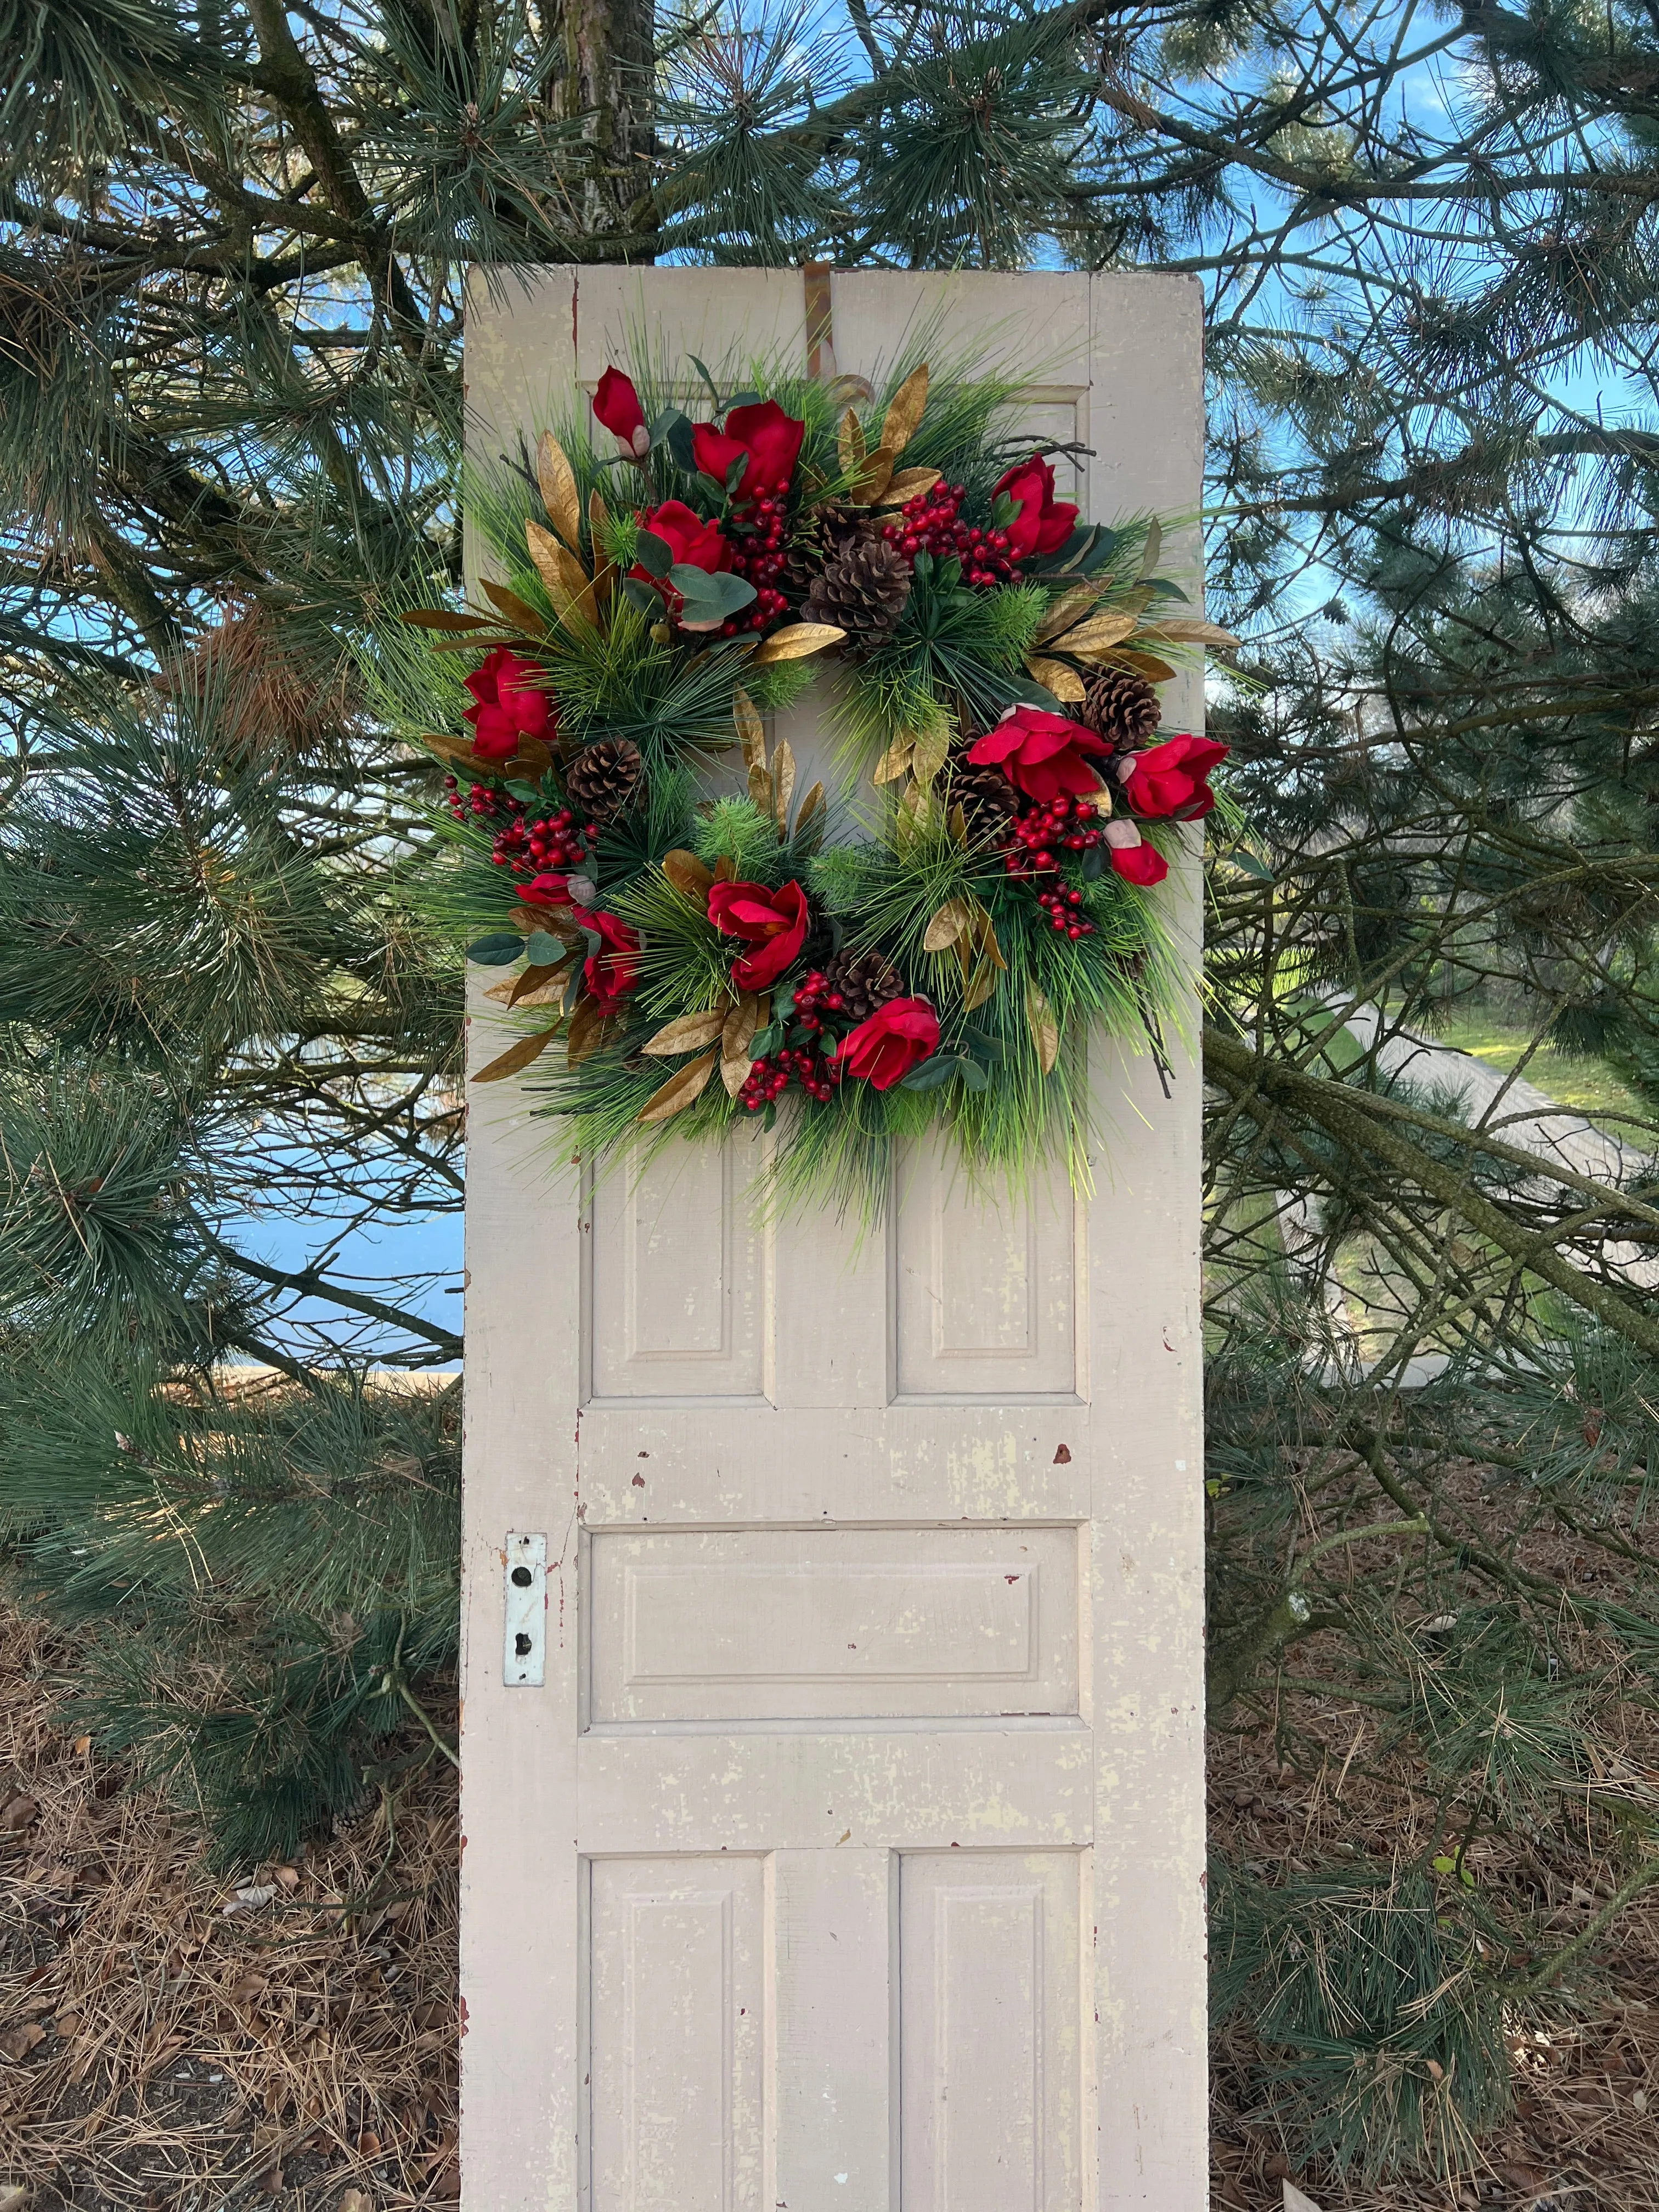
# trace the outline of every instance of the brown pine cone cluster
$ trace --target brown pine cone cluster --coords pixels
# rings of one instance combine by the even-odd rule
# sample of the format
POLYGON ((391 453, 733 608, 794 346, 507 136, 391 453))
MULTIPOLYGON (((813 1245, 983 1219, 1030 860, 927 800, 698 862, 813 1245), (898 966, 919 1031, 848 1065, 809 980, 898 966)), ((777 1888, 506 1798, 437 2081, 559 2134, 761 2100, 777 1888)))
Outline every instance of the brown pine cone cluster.
POLYGON ((841 1008, 833 1010, 850 1025, 863 1022, 904 991, 902 983, 896 970, 881 953, 874 951, 842 954, 824 963, 819 971, 823 980, 817 1000, 821 1006, 833 996, 841 999, 841 1008))
POLYGON ((590 744, 576 756, 565 773, 566 791, 573 805, 590 821, 603 824, 615 819, 629 805, 639 785, 643 763, 639 749, 627 739, 600 739, 590 744))
POLYGON ((1085 696, 1077 717, 1085 726, 1121 747, 1141 744, 1156 734, 1160 717, 1159 703, 1152 685, 1131 670, 1106 668, 1092 672, 1085 679, 1085 696))
POLYGON ((1004 830, 1014 817, 1018 793, 1000 767, 970 763, 964 750, 953 754, 948 765, 945 797, 947 806, 961 804, 970 835, 980 841, 993 838, 1004 830))
POLYGON ((879 538, 866 535, 849 538, 827 562, 809 588, 805 610, 808 620, 838 626, 845 634, 842 653, 854 660, 874 653, 891 639, 903 617, 912 586, 909 564, 899 550, 879 538))

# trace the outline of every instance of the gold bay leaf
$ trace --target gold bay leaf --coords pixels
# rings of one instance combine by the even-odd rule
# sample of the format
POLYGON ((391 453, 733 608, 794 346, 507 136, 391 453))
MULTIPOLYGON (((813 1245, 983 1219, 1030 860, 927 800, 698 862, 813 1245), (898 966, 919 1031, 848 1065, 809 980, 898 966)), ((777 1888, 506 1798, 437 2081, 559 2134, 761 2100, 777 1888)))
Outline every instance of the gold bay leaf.
POLYGON ((1006 972, 1007 964, 996 935, 994 921, 988 910, 975 901, 975 941, 981 954, 1000 972, 1006 972))
POLYGON ((755 665, 764 665, 782 660, 811 656, 841 641, 845 632, 836 625, 805 622, 787 626, 765 639, 752 657, 755 665))
POLYGON ((537 476, 544 507, 556 530, 573 553, 580 553, 580 500, 574 470, 562 447, 550 433, 544 432, 538 444, 537 476))
POLYGON ((893 740, 884 754, 874 772, 874 783, 881 785, 898 781, 908 772, 915 741, 910 733, 903 733, 893 740))
POLYGON ((713 872, 714 882, 729 882, 736 880, 738 873, 737 862, 732 855, 724 854, 716 861, 713 872))
POLYGON ((1054 638, 1079 619, 1097 602, 1100 586, 1090 582, 1072 586, 1049 609, 1042 620, 1036 633, 1036 639, 1039 642, 1054 638))
POLYGON ((510 1008, 521 1004, 544 1003, 535 995, 553 979, 568 973, 571 959, 568 957, 556 963, 527 965, 520 974, 487 989, 483 995, 510 1008))
POLYGON ((903 505, 931 490, 941 480, 942 472, 937 469, 915 468, 895 472, 880 497, 871 502, 873 506, 884 508, 903 505))
POLYGON ((958 846, 965 848, 969 841, 969 833, 964 807, 958 802, 951 806, 947 819, 947 825, 952 839, 958 846))
POLYGON ((1161 620, 1142 630, 1141 635, 1151 641, 1199 642, 1224 649, 1239 649, 1243 641, 1219 625, 1197 618, 1176 617, 1161 620))
POLYGON ((635 1117, 640 1123, 652 1124, 668 1120, 693 1103, 702 1094, 714 1073, 717 1058, 716 1049, 711 1048, 675 1073, 647 1101, 635 1117))
POLYGON ((1103 658, 1103 665, 1127 667, 1155 684, 1172 680, 1176 672, 1173 666, 1152 653, 1125 647, 1112 648, 1103 658))
POLYGON ((607 1030, 615 1026, 613 1018, 592 998, 585 998, 576 1008, 568 1025, 568 1062, 572 1068, 597 1050, 605 1040, 607 1030))
POLYGON ((483 591, 501 614, 523 634, 532 638, 541 638, 546 635, 546 625, 539 616, 515 592, 485 578, 482 582, 483 591))
POLYGON ((733 696, 733 720, 741 744, 745 765, 752 769, 757 761, 763 769, 766 764, 766 744, 763 718, 745 690, 741 686, 735 688, 733 696))
POLYGON ((951 730, 945 715, 939 715, 916 733, 910 763, 910 772, 919 783, 931 785, 943 769, 948 757, 951 730))
POLYGON ((720 1037, 732 1010, 723 1006, 709 1012, 691 1013, 675 1018, 657 1031, 640 1049, 647 1056, 666 1056, 699 1050, 720 1037))
POLYGON ((1080 623, 1060 636, 1049 639, 1058 650, 1085 655, 1119 643, 1130 635, 1136 627, 1136 617, 1133 613, 1116 611, 1099 615, 1080 623))
POLYGON ((475 1073, 471 1079, 476 1083, 499 1080, 519 1072, 530 1065, 544 1053, 559 1034, 562 1024, 556 1024, 551 1027, 520 1039, 475 1073))
POLYGON ((973 915, 967 901, 958 897, 946 901, 938 908, 928 922, 923 937, 923 950, 938 953, 956 944, 972 927, 973 915))
POLYGON ((975 1012, 993 996, 998 986, 999 974, 995 966, 988 963, 982 963, 964 993, 963 1007, 966 1012, 975 1012))
POLYGON ((549 980, 526 992, 514 1003, 520 1007, 562 1006, 568 981, 570 963, 566 962, 552 971, 549 980))
POLYGON ((600 532, 609 526, 611 520, 610 511, 600 488, 596 484, 590 491, 588 500, 588 514, 591 531, 597 546, 600 532))
POLYGON ((770 817, 774 811, 774 784, 771 774, 763 763, 757 761, 750 763, 747 775, 747 786, 750 801, 762 814, 770 817))
POLYGON ((398 619, 406 625, 446 632, 467 632, 493 627, 487 618, 442 609, 418 609, 403 612, 398 619))
POLYGON ((1154 516, 1149 523, 1146 542, 1138 572, 1138 580, 1146 579, 1155 572, 1162 550, 1162 527, 1158 519, 1154 516))
POLYGON ((665 855, 662 863, 663 872, 675 890, 697 907, 706 909, 708 892, 714 878, 711 871, 696 855, 683 848, 677 848, 665 855))
POLYGON ((553 936, 560 942, 574 950, 584 949, 586 941, 581 929, 568 914, 559 914, 544 905, 520 903, 511 909, 507 918, 510 925, 526 936, 540 932, 553 936))
POLYGON ((811 786, 803 800, 797 815, 794 835, 799 838, 819 813, 826 809, 825 788, 820 781, 811 786))
POLYGON ((775 817, 780 837, 787 833, 790 803, 793 797, 797 772, 793 753, 787 741, 781 741, 776 749, 774 770, 775 817))
POLYGON ((927 405, 929 385, 929 371, 925 362, 908 375, 894 395, 884 416, 881 433, 881 447, 889 449, 895 458, 902 453, 921 424, 927 405))
POLYGON ((1062 702, 1073 703, 1081 702, 1086 695, 1085 684, 1075 671, 1055 660, 1045 657, 1030 659, 1026 667, 1035 681, 1042 684, 1062 702))
POLYGON ((1028 981, 1025 992, 1025 1012, 1028 1026, 1042 1073, 1046 1075, 1052 1072, 1057 1061, 1060 1044, 1059 1029, 1050 1003, 1035 979, 1028 981))
POLYGON ((871 452, 860 465, 847 487, 845 496, 852 504, 872 505, 887 489, 893 473, 893 454, 884 446, 871 452))
POLYGON ((849 407, 839 425, 837 438, 838 458, 843 473, 850 475, 866 458, 867 449, 863 428, 855 412, 849 407))
POLYGON ((720 1073, 729 1096, 735 1097, 741 1089, 753 1063, 752 1040, 764 1019, 769 998, 745 992, 726 1016, 720 1039, 720 1073))
POLYGON ((444 733, 424 733, 421 741, 440 758, 447 762, 474 765, 479 765, 471 741, 444 733))

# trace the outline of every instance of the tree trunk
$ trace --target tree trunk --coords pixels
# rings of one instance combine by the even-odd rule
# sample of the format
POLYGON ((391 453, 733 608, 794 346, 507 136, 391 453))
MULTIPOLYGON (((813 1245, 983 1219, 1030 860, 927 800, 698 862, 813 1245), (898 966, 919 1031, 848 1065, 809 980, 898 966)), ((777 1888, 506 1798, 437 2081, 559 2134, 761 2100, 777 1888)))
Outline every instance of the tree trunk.
POLYGON ((580 226, 590 238, 610 247, 598 257, 647 263, 654 258, 649 240, 658 224, 651 194, 653 133, 654 13, 653 0, 563 0, 562 21, 564 65, 558 86, 558 109, 566 118, 584 118, 584 135, 592 149, 581 189, 580 226))

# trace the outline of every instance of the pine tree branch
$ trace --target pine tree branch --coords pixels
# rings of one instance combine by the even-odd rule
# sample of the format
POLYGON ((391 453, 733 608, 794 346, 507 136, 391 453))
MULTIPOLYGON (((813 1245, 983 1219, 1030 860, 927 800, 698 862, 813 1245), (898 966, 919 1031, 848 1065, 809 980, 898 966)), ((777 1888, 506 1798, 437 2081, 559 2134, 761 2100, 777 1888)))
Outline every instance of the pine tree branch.
MULTIPOLYGON (((1384 1101, 1338 1080, 1316 1078, 1279 1061, 1259 1059, 1245 1046, 1206 1026, 1203 1046, 1205 1073, 1242 1104, 1254 1095, 1296 1112, 1346 1144, 1375 1154, 1402 1177, 1406 1188, 1422 1190, 1445 1206, 1478 1235, 1644 1351, 1659 1357, 1659 1317, 1650 1308, 1572 1267, 1554 1248, 1559 1229, 1525 1232, 1462 1174, 1397 1133, 1392 1123, 1402 1117, 1396 1102, 1384 1101)), ((1623 1194, 1591 1184, 1610 1213, 1632 1210, 1623 1194)), ((1462 1130, 1459 1140, 1476 1150, 1487 1148, 1478 1134, 1462 1130)), ((1524 1155, 1536 1174, 1547 1179, 1553 1172, 1548 1164, 1524 1155)))

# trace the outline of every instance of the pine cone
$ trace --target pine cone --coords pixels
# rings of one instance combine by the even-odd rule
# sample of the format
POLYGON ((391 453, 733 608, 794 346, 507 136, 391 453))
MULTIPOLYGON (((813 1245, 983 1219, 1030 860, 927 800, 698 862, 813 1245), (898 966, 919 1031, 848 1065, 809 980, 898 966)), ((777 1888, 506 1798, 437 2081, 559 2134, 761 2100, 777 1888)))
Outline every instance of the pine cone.
POLYGON ((1012 822, 1017 805, 1017 792, 1001 769, 993 764, 975 764, 963 752, 953 755, 949 765, 945 795, 947 805, 961 804, 970 833, 979 839, 993 839, 1012 822))
POLYGON ((826 500, 801 510, 787 549, 778 585, 788 596, 804 599, 812 581, 826 564, 850 544, 878 535, 868 510, 836 500, 826 500))
POLYGON ((1129 670, 1107 668, 1092 672, 1085 679, 1085 696, 1077 719, 1100 735, 1122 747, 1137 745, 1156 734, 1160 717, 1159 704, 1153 689, 1143 678, 1129 670))
POLYGON ((848 543, 878 534, 869 508, 836 499, 823 500, 806 509, 801 518, 800 535, 805 542, 819 544, 826 558, 844 548, 848 543))
POLYGON ((846 635, 843 649, 849 658, 859 659, 877 652, 893 636, 902 617, 911 590, 910 569, 902 553, 877 536, 853 539, 831 558, 811 585, 805 609, 808 620, 840 626, 846 635))
POLYGON ((595 741, 579 753, 565 772, 566 792, 574 807, 592 821, 601 823, 612 820, 626 808, 637 789, 642 771, 642 757, 637 747, 626 738, 595 741))
POLYGON ((858 954, 842 954, 823 963, 821 971, 823 980, 823 1000, 838 994, 842 1003, 837 1015, 852 1026, 864 1021, 892 1000, 903 995, 903 985, 896 970, 879 951, 871 951, 858 954))

